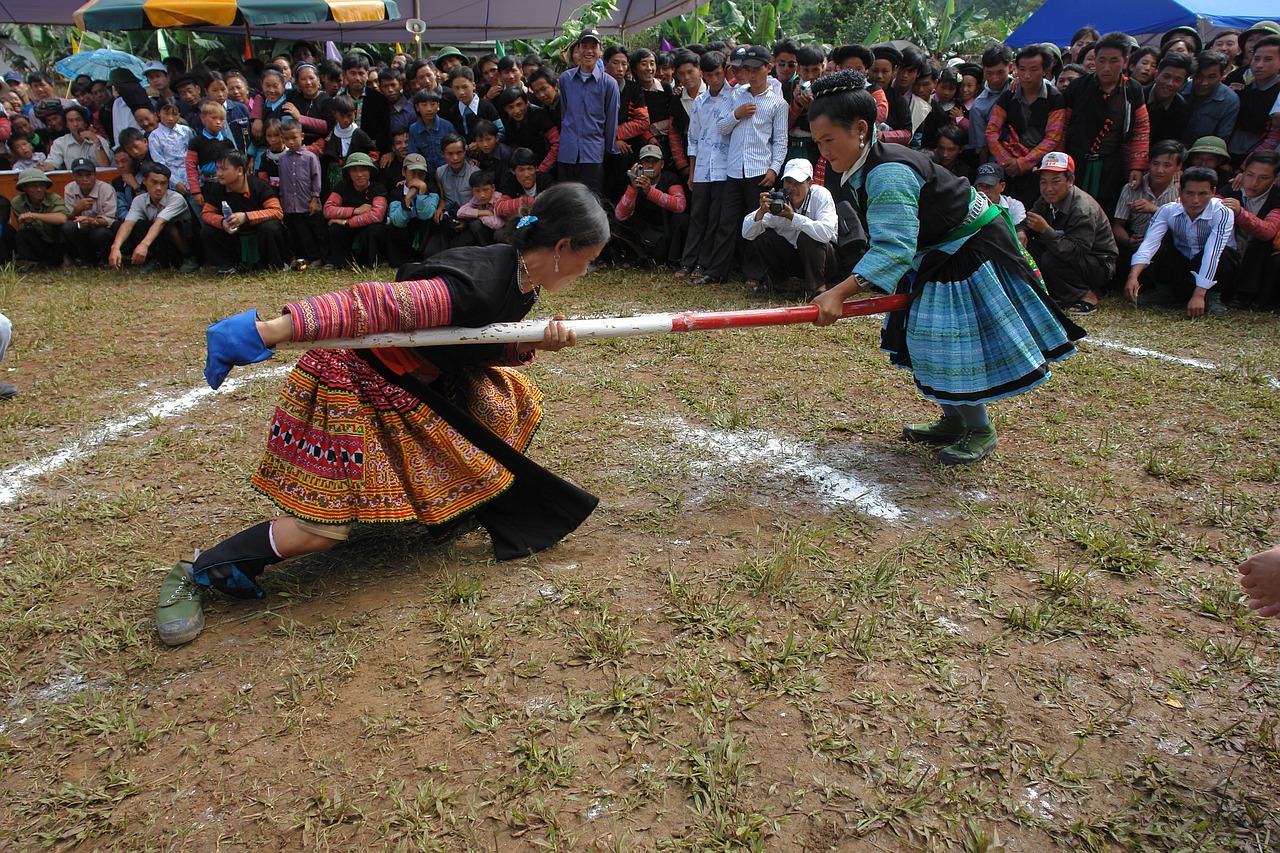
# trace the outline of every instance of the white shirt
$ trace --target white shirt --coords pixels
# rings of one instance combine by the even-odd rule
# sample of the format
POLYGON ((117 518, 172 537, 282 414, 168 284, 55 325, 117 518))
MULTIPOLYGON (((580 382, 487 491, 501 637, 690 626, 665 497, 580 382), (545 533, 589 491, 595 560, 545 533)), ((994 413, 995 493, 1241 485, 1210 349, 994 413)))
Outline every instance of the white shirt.
POLYGON ((719 131, 730 136, 726 165, 726 177, 731 178, 747 178, 761 176, 771 169, 779 175, 785 162, 788 142, 787 129, 788 107, 783 99, 768 88, 759 95, 752 95, 748 87, 740 86, 730 93, 729 107, 719 119, 719 131), (737 108, 748 103, 756 104, 756 112, 748 118, 738 119, 733 115, 737 108))
POLYGON ((1005 195, 1001 195, 999 201, 999 205, 1008 211, 1011 219, 1015 227, 1023 223, 1026 218, 1026 209, 1024 203, 1017 199, 1005 195))
POLYGON ((803 234, 820 243, 835 243, 838 231, 838 217, 833 197, 824 186, 814 185, 810 188, 807 198, 791 219, 767 213, 758 221, 754 218, 758 209, 752 210, 743 220, 741 232, 745 239, 754 240, 767 229, 772 229, 788 240, 791 245, 797 246, 799 237, 803 234))
POLYGON ((702 93, 695 99, 691 113, 688 134, 687 156, 695 158, 692 183, 711 183, 725 180, 729 137, 719 130, 720 118, 731 111, 731 89, 726 83, 717 96, 713 96, 705 85, 702 93))
POLYGON ((1173 202, 1162 206, 1152 218, 1143 241, 1132 257, 1132 264, 1149 264, 1159 249, 1166 233, 1171 233, 1175 246, 1182 255, 1190 260, 1203 250, 1203 258, 1198 272, 1194 274, 1197 287, 1207 289, 1214 287, 1219 260, 1225 248, 1235 248, 1234 229, 1234 213, 1223 204, 1221 199, 1214 197, 1202 213, 1194 221, 1189 218, 1181 202, 1173 202))

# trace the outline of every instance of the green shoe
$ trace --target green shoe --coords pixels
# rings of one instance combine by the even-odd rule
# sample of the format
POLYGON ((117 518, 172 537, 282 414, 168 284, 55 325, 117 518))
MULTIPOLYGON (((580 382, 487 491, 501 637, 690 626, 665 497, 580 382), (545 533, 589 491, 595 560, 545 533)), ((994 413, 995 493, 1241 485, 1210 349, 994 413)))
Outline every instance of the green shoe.
POLYGON ((156 610, 157 629, 162 642, 170 646, 178 646, 194 640, 206 625, 202 606, 201 589, 192 576, 193 563, 180 560, 163 581, 156 610))
POLYGON ((972 464, 981 460, 991 453, 997 446, 997 436, 994 427, 989 424, 983 428, 966 428, 956 442, 941 450, 938 457, 940 462, 947 465, 972 464))
POLYGON ((1223 304, 1220 294, 1215 290, 1210 290, 1206 297, 1206 314, 1213 317, 1218 318, 1226 316, 1228 312, 1227 307, 1223 304))
POLYGON ((908 424, 903 428, 902 435, 903 439, 911 442, 940 445, 950 444, 959 438, 964 432, 964 426, 963 419, 958 416, 943 416, 931 423, 919 424, 908 424))

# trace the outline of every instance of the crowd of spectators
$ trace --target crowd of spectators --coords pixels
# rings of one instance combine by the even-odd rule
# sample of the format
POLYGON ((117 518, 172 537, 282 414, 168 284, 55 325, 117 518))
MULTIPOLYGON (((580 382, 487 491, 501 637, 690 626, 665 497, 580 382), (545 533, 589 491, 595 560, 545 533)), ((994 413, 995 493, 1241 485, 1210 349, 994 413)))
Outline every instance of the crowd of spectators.
POLYGON ((1207 46, 1192 27, 1176 27, 1148 48, 1127 35, 1083 28, 1069 45, 992 46, 979 57, 937 60, 912 47, 841 45, 831 50, 782 38, 771 45, 693 44, 669 52, 629 51, 588 28, 570 47, 562 70, 537 57, 468 57, 449 47, 428 61, 397 54, 387 63, 356 51, 337 61, 318 61, 315 45, 300 41, 291 53, 233 68, 186 67, 176 57, 148 64, 142 79, 120 68, 108 80, 74 79, 64 100, 46 74, 4 75, 1 165, 17 171, 17 196, 7 200, 0 250, 28 266, 176 267, 187 273, 205 263, 226 274, 258 265, 277 270, 401 264, 453 247, 505 240, 508 223, 526 214, 537 194, 557 180, 581 181, 594 190, 612 214, 614 237, 600 263, 658 265, 695 284, 718 283, 739 275, 753 291, 793 288, 812 295, 845 275, 867 242, 859 224, 842 217, 826 187, 843 176, 830 173, 807 121, 811 82, 834 69, 859 69, 878 107, 878 139, 924 150, 1002 207, 1056 301, 1073 314, 1091 313, 1108 290, 1143 304, 1178 304, 1193 316, 1280 307, 1280 153, 1280 25, 1266 21, 1245 32, 1222 31, 1207 46), (64 193, 53 192, 49 171, 72 172, 64 193), (109 183, 97 177, 108 166, 117 173, 109 183))

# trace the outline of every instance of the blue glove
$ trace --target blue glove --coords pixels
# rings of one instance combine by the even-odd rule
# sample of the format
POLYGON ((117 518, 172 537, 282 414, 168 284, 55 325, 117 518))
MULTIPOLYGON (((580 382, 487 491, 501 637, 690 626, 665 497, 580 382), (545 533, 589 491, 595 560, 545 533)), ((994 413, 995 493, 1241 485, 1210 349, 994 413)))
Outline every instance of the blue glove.
POLYGON ((207 358, 204 375, 211 388, 216 389, 223 383, 233 366, 242 366, 263 361, 273 356, 273 351, 267 348, 256 327, 257 313, 254 308, 240 314, 215 322, 206 330, 207 358))

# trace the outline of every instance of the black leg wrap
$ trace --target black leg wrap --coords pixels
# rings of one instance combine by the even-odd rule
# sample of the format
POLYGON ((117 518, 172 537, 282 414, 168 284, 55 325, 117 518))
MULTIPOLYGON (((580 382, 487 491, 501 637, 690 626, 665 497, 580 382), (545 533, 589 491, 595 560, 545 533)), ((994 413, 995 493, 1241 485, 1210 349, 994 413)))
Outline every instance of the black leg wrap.
POLYGON ((272 548, 270 538, 270 522, 263 522, 230 537, 200 554, 193 566, 193 577, 198 584, 217 589, 230 596, 238 598, 263 598, 265 593, 255 580, 267 566, 281 561, 272 548))

